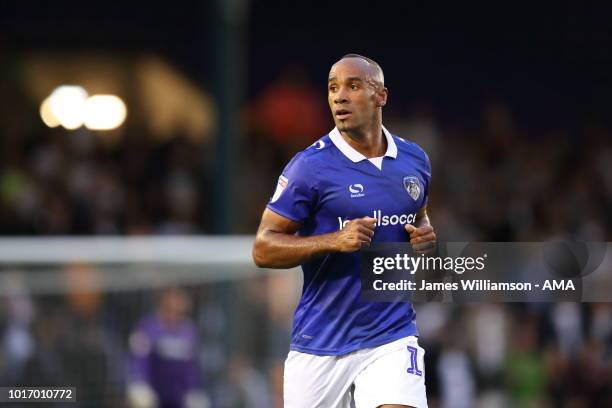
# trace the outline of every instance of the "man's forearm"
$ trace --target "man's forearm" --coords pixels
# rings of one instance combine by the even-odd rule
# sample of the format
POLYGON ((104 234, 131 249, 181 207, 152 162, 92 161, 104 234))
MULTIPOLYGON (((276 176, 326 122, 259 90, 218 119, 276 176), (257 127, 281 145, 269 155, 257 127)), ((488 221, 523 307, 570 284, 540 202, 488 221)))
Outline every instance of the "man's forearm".
POLYGON ((429 218, 426 212, 423 214, 418 214, 415 223, 415 227, 419 228, 424 226, 428 226, 431 225, 429 218))
POLYGON ((316 257, 327 253, 336 251, 336 244, 335 233, 331 233, 307 237, 300 236, 271 231, 263 231, 257 235, 253 249, 253 258, 257 266, 271 268, 289 268, 294 267, 310 260, 316 257))

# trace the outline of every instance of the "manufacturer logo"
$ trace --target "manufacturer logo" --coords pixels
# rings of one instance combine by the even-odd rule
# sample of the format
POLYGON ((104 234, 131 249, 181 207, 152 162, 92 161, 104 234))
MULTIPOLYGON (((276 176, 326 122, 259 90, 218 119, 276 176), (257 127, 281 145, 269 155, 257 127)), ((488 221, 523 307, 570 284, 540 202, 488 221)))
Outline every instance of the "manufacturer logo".
POLYGON ((325 146, 325 142, 321 140, 319 140, 317 141, 310 146, 315 146, 315 149, 320 150, 324 148, 325 146))
POLYGON ((365 195, 363 192, 365 187, 361 184, 352 184, 350 185, 349 186, 349 192, 351 193, 350 197, 353 198, 363 197, 365 195))
POLYGON ((403 178, 403 184, 405 189, 412 199, 416 201, 420 196, 421 190, 418 178, 415 176, 407 176, 403 178))

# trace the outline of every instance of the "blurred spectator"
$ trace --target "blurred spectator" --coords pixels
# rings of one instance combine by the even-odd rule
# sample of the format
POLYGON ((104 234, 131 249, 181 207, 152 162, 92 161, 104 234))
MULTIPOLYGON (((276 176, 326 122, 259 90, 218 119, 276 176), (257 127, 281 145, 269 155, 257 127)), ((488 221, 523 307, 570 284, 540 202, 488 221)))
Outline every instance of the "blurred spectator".
POLYGON ((544 362, 542 357, 537 350, 537 322, 535 317, 529 316, 524 316, 521 329, 513 333, 512 342, 512 348, 507 356, 506 372, 508 389, 514 405, 525 407, 542 407, 544 400, 546 381, 544 362))
MULTIPOLYGON (((439 357, 436 374, 439 378, 440 386, 440 400, 442 408, 466 408, 475 406, 476 388, 472 365, 470 358, 465 348, 466 338, 459 336, 450 336, 443 339, 443 343, 444 347, 439 357)), ((448 324, 447 328, 456 333, 458 323, 448 324)))
POLYGON ((30 330, 35 315, 34 304, 26 289, 25 284, 18 273, 10 273, 5 275, 2 284, 9 291, 10 295, 2 299, 7 312, 4 321, 5 321, 3 335, 0 339, 3 353, 6 357, 4 364, 6 367, 6 375, 5 381, 13 383, 19 379, 23 373, 24 367, 27 362, 35 351, 35 346, 33 337, 30 330))
POLYGON ((499 386, 501 376, 503 368, 504 360, 508 350, 508 320, 510 317, 507 312, 506 308, 499 304, 483 304, 468 308, 467 324, 470 329, 470 342, 473 346, 473 352, 476 364, 484 386, 494 388, 499 386))
POLYGON ((257 98, 252 111, 254 123, 264 137, 278 146, 286 146, 288 154, 309 145, 326 132, 329 121, 325 99, 326 92, 324 87, 317 88, 308 83, 302 70, 298 67, 292 67, 285 70, 277 82, 269 85, 257 98))
POLYGON ((253 364, 243 357, 234 357, 229 362, 227 369, 227 375, 228 381, 224 393, 219 402, 221 406, 228 407, 273 407, 271 395, 269 387, 268 380, 264 375, 254 368, 253 364))
POLYGON ((130 337, 131 358, 128 391, 128 397, 133 407, 185 408, 208 407, 207 399, 201 390, 201 381, 197 358, 198 344, 197 330, 193 321, 189 317, 191 299, 184 290, 177 288, 167 288, 161 293, 157 313, 143 319, 130 337))

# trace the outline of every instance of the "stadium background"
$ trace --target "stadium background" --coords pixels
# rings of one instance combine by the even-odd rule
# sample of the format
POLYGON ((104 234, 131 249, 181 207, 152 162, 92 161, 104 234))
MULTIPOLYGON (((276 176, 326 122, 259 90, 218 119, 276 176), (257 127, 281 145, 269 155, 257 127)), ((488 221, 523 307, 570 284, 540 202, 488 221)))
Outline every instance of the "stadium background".
MULTIPOLYGON (((365 3, 335 4, 229 1, 160 3, 61 2, 47 5, 8 1, 0 14, 0 230, 1 236, 0 385, 77 385, 81 407, 147 405, 147 396, 128 386, 138 381, 138 324, 157 310, 167 319, 185 319, 196 332, 194 359, 189 364, 199 391, 192 403, 207 401, 214 407, 281 407, 282 364, 287 348, 291 315, 300 284, 298 272, 257 271, 248 261, 248 237, 218 242, 216 235, 252 234, 285 161, 334 126, 326 108, 325 76, 331 64, 346 52, 367 54, 382 64, 391 96, 383 121, 392 132, 422 144, 432 160, 433 178, 429 212, 440 239, 451 241, 543 241, 558 237, 610 242, 612 233, 612 154, 610 108, 612 58, 610 54, 609 4, 587 5, 577 1, 522 7, 512 4, 487 6, 365 3), (127 106, 127 120, 115 130, 49 128, 41 119, 40 104, 59 84, 81 85, 91 94, 116 94, 127 106), (160 250, 132 260, 127 237, 160 250), (205 238, 173 242, 175 235, 205 238)), ((612 407, 612 309, 610 304, 419 304, 418 321, 427 355, 427 384, 431 407, 612 407)))

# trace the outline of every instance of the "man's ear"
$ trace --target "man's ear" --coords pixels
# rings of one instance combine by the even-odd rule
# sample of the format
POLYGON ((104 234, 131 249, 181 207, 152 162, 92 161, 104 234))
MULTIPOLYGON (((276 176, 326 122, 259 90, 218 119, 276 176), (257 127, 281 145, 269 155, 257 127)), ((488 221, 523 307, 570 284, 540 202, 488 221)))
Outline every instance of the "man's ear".
POLYGON ((377 106, 381 108, 385 106, 387 102, 388 93, 388 89, 385 87, 383 87, 377 91, 376 94, 377 106))

